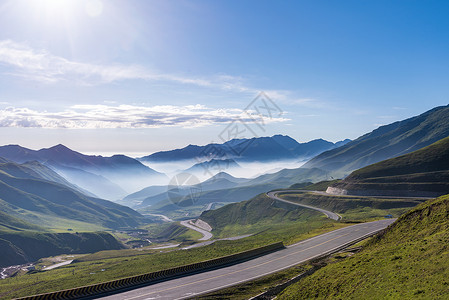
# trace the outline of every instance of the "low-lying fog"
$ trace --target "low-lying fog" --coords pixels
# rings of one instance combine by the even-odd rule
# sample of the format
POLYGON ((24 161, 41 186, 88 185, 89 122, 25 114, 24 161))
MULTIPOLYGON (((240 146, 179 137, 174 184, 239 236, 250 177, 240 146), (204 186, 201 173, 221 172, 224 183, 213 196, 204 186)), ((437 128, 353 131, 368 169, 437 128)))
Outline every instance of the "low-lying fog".
MULTIPOLYGON (((237 162, 239 166, 235 167, 227 167, 223 164, 214 166, 213 164, 209 167, 198 167, 196 171, 189 170, 188 172, 196 176, 201 182, 221 172, 225 172, 237 178, 254 178, 264 174, 277 172, 283 169, 292 169, 301 167, 308 160, 284 160, 282 161, 258 162, 245 162, 239 161, 237 162)), ((143 162, 144 164, 157 171, 165 174, 170 178, 178 174, 183 172, 198 163, 198 161, 190 160, 183 160, 185 161, 167 162, 143 162)))

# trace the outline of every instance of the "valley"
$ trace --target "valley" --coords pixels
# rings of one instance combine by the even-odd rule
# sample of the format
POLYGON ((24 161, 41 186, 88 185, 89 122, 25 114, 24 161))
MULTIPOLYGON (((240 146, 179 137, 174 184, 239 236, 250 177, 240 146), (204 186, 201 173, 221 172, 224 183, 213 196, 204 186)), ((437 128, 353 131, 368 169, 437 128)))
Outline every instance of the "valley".
MULTIPOLYGON (((136 159, 120 155, 105 157, 80 154, 62 145, 36 150, 15 146, 0 146, 0 238, 2 277, 0 284, 0 297, 7 299, 80 287, 184 266, 239 253, 281 242, 287 248, 242 262, 236 261, 212 270, 205 269, 195 275, 186 274, 178 278, 168 278, 147 288, 134 289, 126 294, 135 297, 146 297, 170 289, 163 297, 172 298, 215 293, 245 285, 249 293, 255 293, 245 282, 260 282, 267 278, 266 289, 279 282, 275 274, 296 274, 298 270, 313 270, 297 283, 291 282, 276 294, 285 299, 295 299, 291 295, 317 293, 324 298, 333 297, 338 289, 312 291, 302 285, 303 280, 317 287, 313 280, 330 280, 329 270, 345 268, 349 262, 392 246, 386 244, 391 234, 410 240, 416 234, 423 236, 429 233, 420 225, 398 232, 425 211, 442 210, 446 197, 434 198, 449 193, 447 182, 449 144, 448 136, 435 141, 441 135, 449 135, 449 131, 438 118, 447 113, 447 107, 441 107, 410 119, 382 127, 353 141, 346 140, 336 144, 319 140, 301 144, 286 136, 277 135, 270 137, 246 139, 202 146, 189 146, 136 159), (272 171, 273 151, 283 153, 280 158, 310 159, 304 166, 272 171), (179 159, 181 166, 189 159, 191 165, 176 175, 161 173, 150 167, 154 161, 159 169, 164 162, 175 163, 179 159), (376 152, 369 160, 359 158, 368 165, 362 167, 357 163, 341 165, 345 158, 340 153, 358 153, 363 147, 365 155, 376 152), (240 169, 248 162, 260 165, 261 174, 245 177, 232 176, 233 170, 240 169), (372 236, 351 257, 338 259, 340 251, 372 236), (438 129, 438 134, 429 131, 435 138, 424 138, 423 134, 409 135, 409 131, 420 132, 430 124, 438 129), (400 142, 393 148, 379 148, 377 142, 391 137, 400 142), (210 147, 220 148, 226 155, 222 157, 202 155, 210 147), (239 150, 243 142, 249 152, 241 156, 231 156, 229 146, 239 150), (315 269, 313 265, 317 259, 322 267, 315 269), (207 278, 220 278, 220 284, 207 278), (177 285, 190 288, 188 293, 177 285), (200 280, 204 285, 193 285, 200 280)), ((376 296, 381 295, 375 284, 382 286, 383 281, 376 281, 370 293, 376 296)), ((342 291, 351 297, 359 298, 360 294, 342 291)), ((283 283, 291 281, 287 275, 280 275, 283 283)), ((439 223, 445 220, 431 219, 428 224, 439 223)), ((352 272, 366 272, 353 265, 352 272)), ((342 273, 337 280, 348 280, 342 273)), ((438 272, 428 278, 439 278, 438 272)), ((415 246, 404 251, 416 251, 415 246)), ((434 218, 442 218, 442 211, 434 218)), ((118 299, 124 295, 109 296, 118 299)), ((424 293, 431 292, 424 286, 424 293)))

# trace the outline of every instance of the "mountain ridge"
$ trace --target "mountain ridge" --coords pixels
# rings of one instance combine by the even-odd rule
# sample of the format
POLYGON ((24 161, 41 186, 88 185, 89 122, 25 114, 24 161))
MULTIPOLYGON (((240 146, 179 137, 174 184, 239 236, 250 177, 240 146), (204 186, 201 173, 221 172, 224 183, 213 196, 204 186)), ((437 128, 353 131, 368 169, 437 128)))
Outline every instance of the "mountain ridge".
POLYGON ((140 161, 151 162, 161 162, 166 161, 210 158, 223 159, 234 159, 238 162, 239 160, 246 161, 272 161, 272 160, 308 158, 329 149, 345 144, 348 140, 341 141, 336 143, 329 142, 322 139, 318 139, 303 143, 299 143, 291 137, 284 135, 275 135, 270 137, 262 137, 247 139, 233 139, 221 144, 215 143, 211 143, 203 146, 193 145, 189 145, 183 148, 157 152, 150 155, 139 158, 140 161))
POLYGON ((417 116, 382 126, 338 148, 327 151, 320 154, 312 159, 303 166, 307 168, 315 167, 334 172, 339 176, 344 176, 357 169, 380 161, 415 151, 431 144, 445 137, 449 136, 449 105, 434 108, 417 116))
POLYGON ((137 160, 123 155, 116 155, 109 157, 86 155, 70 149, 62 144, 58 144, 49 148, 43 148, 39 150, 33 150, 17 145, 12 145, 0 146, 0 156, 16 163, 23 163, 31 161, 37 161, 49 167, 69 181, 99 197, 115 200, 124 196, 129 193, 147 186, 154 181, 161 181, 165 182, 167 179, 166 175, 158 172, 144 165, 137 160), (90 177, 90 181, 85 181, 85 176, 90 177))

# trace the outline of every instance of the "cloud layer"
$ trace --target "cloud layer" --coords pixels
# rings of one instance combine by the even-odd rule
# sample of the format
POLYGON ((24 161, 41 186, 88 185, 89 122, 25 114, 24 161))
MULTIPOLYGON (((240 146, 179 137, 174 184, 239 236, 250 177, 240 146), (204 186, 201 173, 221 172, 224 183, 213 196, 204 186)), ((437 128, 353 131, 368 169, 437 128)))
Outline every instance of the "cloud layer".
POLYGON ((177 126, 182 127, 198 127, 217 124, 231 123, 235 121, 244 122, 254 122, 254 119, 263 117, 265 123, 282 122, 289 120, 280 116, 265 117, 250 112, 249 114, 241 109, 214 109, 201 105, 176 106, 170 105, 146 107, 142 106, 124 105, 115 106, 101 105, 75 105, 66 110, 59 112, 38 111, 25 108, 18 108, 10 107, 0 111, 0 127, 64 128, 71 129, 127 128, 156 128, 177 126))
POLYGON ((208 87, 216 87, 228 90, 245 91, 249 91, 250 89, 240 84, 241 79, 237 77, 222 75, 207 79, 201 78, 195 78, 157 72, 149 70, 139 65, 125 65, 119 64, 107 65, 95 64, 73 61, 52 54, 44 50, 36 50, 26 45, 9 40, 0 41, 0 64, 8 66, 13 69, 11 74, 31 80, 49 83, 54 83, 64 81, 70 81, 78 84, 91 85, 109 83, 124 80, 135 80, 164 81, 208 87))

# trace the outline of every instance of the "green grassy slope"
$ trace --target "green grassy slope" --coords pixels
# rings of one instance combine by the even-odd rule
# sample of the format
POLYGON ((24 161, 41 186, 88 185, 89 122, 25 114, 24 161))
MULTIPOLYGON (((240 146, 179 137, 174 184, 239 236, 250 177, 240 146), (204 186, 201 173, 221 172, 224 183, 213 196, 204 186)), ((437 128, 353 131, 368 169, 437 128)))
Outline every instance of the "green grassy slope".
POLYGON ((281 198, 292 201, 321 208, 335 212, 339 214, 343 217, 342 222, 363 221, 369 221, 383 217, 390 214, 395 217, 398 217, 405 212, 423 202, 424 200, 417 198, 408 198, 404 199, 391 197, 379 198, 374 197, 329 195, 310 193, 287 193, 279 195, 281 198))
POLYGON ((133 227, 143 223, 144 217, 127 207, 121 206, 112 202, 87 196, 74 189, 58 175, 46 167, 34 162, 18 164, 5 161, 0 164, 0 254, 0 266, 26 263, 44 257, 66 253, 85 253, 110 249, 120 249, 124 246, 107 233, 67 233, 68 229, 72 231, 87 231, 102 230, 106 228, 133 227), (57 233, 62 231, 66 233, 57 233))
POLYGON ((4 212, 0 211, 0 232, 5 231, 18 231, 29 230, 40 231, 44 231, 44 229, 40 227, 22 220, 18 218, 16 218, 4 212))
POLYGON ((323 268, 289 288, 278 299, 306 299, 310 298, 327 299, 331 298, 338 299, 447 299, 449 291, 449 280, 447 271, 449 267, 449 253, 448 249, 449 241, 449 196, 443 196, 436 199, 430 200, 418 206, 402 216, 381 235, 370 241, 362 251, 342 261, 331 264, 323 268))
POLYGON ((5 162, 0 162, 0 172, 8 174, 8 175, 20 178, 37 179, 51 181, 63 185, 83 193, 86 192, 77 186, 69 182, 64 178, 46 166, 36 161, 32 161, 20 164, 15 163, 7 161, 3 161, 5 162))
MULTIPOLYGON (((87 196, 63 184, 48 180, 44 176, 39 174, 43 172, 40 167, 37 172, 27 166, 11 163, 0 164, 0 211, 30 223, 36 223, 37 216, 48 216, 95 224, 100 226, 112 228, 131 226, 137 226, 144 219, 141 215, 129 208, 116 204, 112 202, 87 196)), ((47 172, 48 177, 54 174, 47 172)))
POLYGON ((448 136, 449 136, 449 105, 435 108, 418 116, 384 126, 382 126, 370 133, 366 134, 351 142, 339 148, 322 153, 304 165, 305 168, 315 167, 335 172, 340 175, 348 174, 352 171, 377 162, 418 150, 448 136))
POLYGON ((288 204, 270 199, 265 194, 261 194, 249 200, 237 203, 229 204, 216 210, 206 211, 201 214, 200 218, 208 223, 212 226, 214 235, 220 237, 225 237, 259 233, 261 239, 271 236, 282 240, 286 243, 292 242, 295 232, 305 232, 323 225, 332 223, 321 214, 315 211, 288 204))
POLYGON ((449 136, 431 145, 417 151, 371 165, 353 172, 344 180, 331 186, 351 190, 398 190, 425 191, 443 194, 449 193, 449 136))
MULTIPOLYGON (((304 182, 308 181, 313 182, 319 181, 327 178, 327 173, 318 169, 284 169, 278 172, 271 174, 265 174, 246 182, 242 183, 241 186, 230 188, 220 188, 216 186, 216 190, 207 190, 197 194, 195 198, 195 205, 204 205, 215 202, 238 202, 251 199, 261 193, 277 188, 286 188, 296 182, 304 182)), ((181 198, 191 202, 191 197, 171 197, 169 200, 166 192, 158 195, 145 199, 140 206, 141 208, 151 205, 146 211, 154 211, 164 214, 180 208, 176 204, 180 204, 181 198)), ((196 187, 201 190, 201 184, 196 187)), ((189 206, 188 202, 184 207, 189 206)))
POLYGON ((90 253, 105 250, 123 249, 125 247, 111 235, 105 232, 87 233, 41 233, 28 231, 18 232, 0 232, 0 247, 2 254, 0 257, 0 267, 26 263, 35 261, 43 257, 53 256, 61 254, 90 253))

